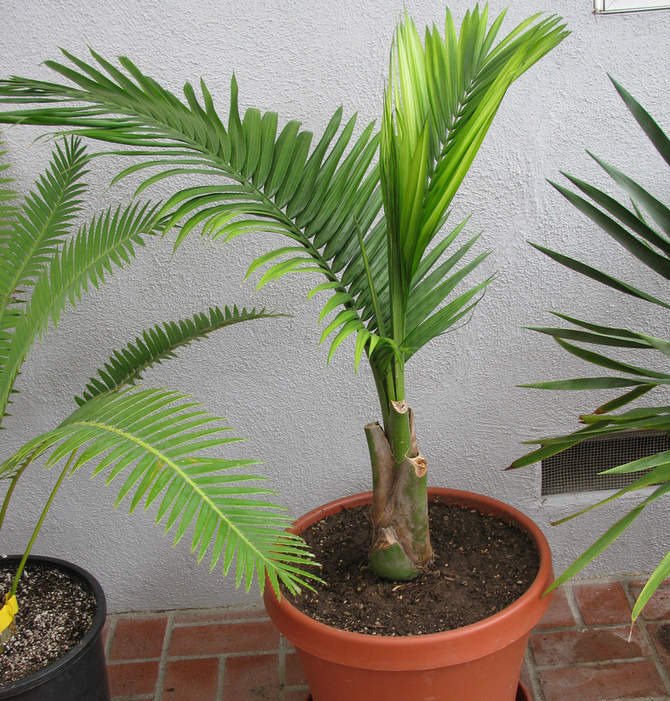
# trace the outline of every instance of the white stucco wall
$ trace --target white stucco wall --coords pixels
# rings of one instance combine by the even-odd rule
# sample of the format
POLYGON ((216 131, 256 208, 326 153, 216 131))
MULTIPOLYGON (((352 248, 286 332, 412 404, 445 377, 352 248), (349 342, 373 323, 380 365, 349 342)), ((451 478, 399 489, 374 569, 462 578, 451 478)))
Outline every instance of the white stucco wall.
MULTIPOLYGON (((527 246, 527 238, 574 255, 591 250, 591 258, 632 282, 658 290, 545 182, 561 169, 605 182, 583 150, 587 147, 668 193, 660 158, 649 148, 607 79, 609 71, 670 129, 668 54, 670 11, 594 17, 590 0, 515 0, 509 13, 508 28, 538 9, 564 14, 573 35, 512 87, 455 204, 456 216, 472 213, 469 232, 484 231, 484 244, 495 249, 488 268, 500 272, 468 326, 429 345, 408 365, 408 400, 416 411, 419 436, 432 473, 431 483, 493 494, 527 512, 549 535, 558 571, 568 564, 617 513, 616 507, 555 529, 548 522, 575 509, 578 499, 539 499, 539 469, 501 472, 521 451, 520 440, 574 428, 578 412, 594 408, 606 395, 551 394, 514 387, 524 381, 577 376, 589 370, 543 337, 520 328, 524 324, 550 323, 548 308, 664 333, 659 316, 634 300, 625 300, 559 267, 527 246)), ((113 350, 156 321, 187 316, 212 304, 253 304, 292 313, 294 318, 257 322, 227 330, 180 353, 180 359, 146 374, 146 383, 189 391, 249 439, 230 453, 265 460, 260 470, 272 478, 288 508, 296 515, 330 499, 370 487, 363 425, 378 416, 373 383, 366 368, 354 376, 352 348, 344 348, 326 368, 327 347, 319 347, 318 302, 303 302, 314 280, 290 276, 252 296, 253 284, 239 285, 247 264, 262 248, 262 240, 251 238, 223 247, 201 244, 194 236, 173 258, 167 242, 151 246, 130 269, 117 274, 103 290, 90 296, 35 348, 17 384, 20 393, 1 437, 3 455, 37 432, 52 427, 72 409, 72 397, 113 350)), ((124 53, 174 90, 202 75, 225 113, 230 73, 237 72, 242 105, 278 110, 281 119, 299 118, 318 134, 338 104, 349 114, 358 109, 363 124, 379 115, 393 25, 403 4, 384 0, 323 2, 303 0, 203 0, 193 3, 158 0, 91 4, 83 0, 21 1, 0 6, 0 75, 50 76, 40 61, 56 57, 59 45, 82 55, 89 44, 108 58, 124 53)), ((175 549, 153 524, 152 514, 112 511, 114 491, 82 473, 64 488, 35 550, 71 558, 94 572, 105 586, 111 610, 212 606, 250 601, 228 581, 195 565, 185 542, 175 549)), ((650 571, 665 551, 664 507, 659 503, 586 574, 650 571)), ((22 481, 0 551, 21 551, 54 475, 35 470, 22 481)), ((49 146, 32 142, 40 130, 14 127, 5 132, 19 186, 27 187, 48 158, 49 146)), ((102 160, 91 176, 90 210, 124 198, 130 187, 107 188, 116 164, 102 160)), ((405 0, 418 25, 444 21, 442 0, 405 0)), ((471 3, 458 0, 451 7, 458 18, 471 3)), ((497 14, 506 4, 493 0, 490 8, 497 14)))

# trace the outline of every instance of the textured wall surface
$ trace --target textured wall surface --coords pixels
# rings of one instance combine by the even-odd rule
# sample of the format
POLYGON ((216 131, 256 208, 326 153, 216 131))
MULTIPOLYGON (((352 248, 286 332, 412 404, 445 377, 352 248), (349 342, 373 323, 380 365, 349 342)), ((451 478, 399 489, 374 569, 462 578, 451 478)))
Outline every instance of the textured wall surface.
MULTIPOLYGON (((563 169, 603 183, 603 177, 585 153, 585 147, 638 175, 645 184, 668 195, 659 157, 650 149, 608 81, 608 71, 637 96, 667 129, 670 125, 668 56, 670 11, 594 17, 590 0, 515 0, 509 13, 507 28, 539 9, 564 14, 573 35, 513 86, 455 203, 455 216, 472 214, 469 232, 484 231, 483 244, 496 250, 486 265, 499 273, 473 319, 462 329, 430 344, 408 365, 408 399, 416 412, 419 438, 432 470, 431 483, 484 492, 509 502, 533 516, 550 538, 558 571, 591 542, 597 530, 616 518, 616 506, 555 529, 548 522, 573 511, 585 498, 540 499, 538 469, 501 472, 521 451, 520 440, 574 428, 577 413, 595 407, 606 395, 551 394, 514 387, 523 381, 578 376, 587 370, 544 337, 521 329, 522 325, 550 322, 549 309, 664 333, 661 323, 646 306, 619 297, 557 266, 526 245, 527 238, 575 255, 590 250, 590 260, 653 291, 657 281, 642 278, 631 260, 614 248, 546 183, 563 169)), ((264 247, 260 236, 220 247, 190 239, 173 257, 168 241, 150 246, 133 265, 66 315, 61 325, 34 349, 16 386, 20 393, 2 436, 2 454, 62 419, 72 408, 72 397, 113 350, 156 321, 183 317, 214 303, 256 304, 291 313, 293 318, 257 322, 225 331, 180 353, 180 358, 147 374, 145 382, 189 391, 249 440, 230 449, 231 453, 265 460, 260 470, 271 478, 294 515, 338 496, 370 487, 363 425, 378 416, 373 383, 365 368, 354 376, 352 347, 344 348, 326 368, 327 347, 319 347, 318 302, 304 303, 313 280, 290 276, 252 296, 254 284, 240 284, 247 265, 264 247)), ((363 124, 379 116, 393 26, 403 4, 386 0, 316 2, 305 0, 203 0, 193 3, 159 0, 93 4, 80 0, 2 2, 0 73, 49 77, 42 60, 56 57, 59 45, 81 55, 89 44, 107 57, 125 54, 174 90, 202 75, 225 113, 230 73, 236 71, 242 105, 278 110, 281 119, 297 118, 318 134, 338 104, 349 114, 357 110, 363 124)), ((128 516, 122 507, 112 511, 113 491, 82 473, 65 485, 35 550, 68 557, 93 571, 105 586, 112 611, 219 605, 246 600, 230 581, 195 564, 185 541, 176 549, 154 524, 152 511, 128 516)), ((657 504, 586 573, 649 572, 665 551, 664 504, 657 504)), ((0 551, 23 549, 39 505, 56 475, 36 468, 23 480, 0 551)), ((12 128, 5 132, 19 185, 26 188, 48 159, 49 150, 33 128, 12 128)), ((108 187, 118 163, 102 159, 91 174, 90 211, 128 197, 132 185, 108 187)), ((405 0, 418 25, 443 21, 445 7, 440 0, 405 0)), ((458 19, 470 4, 457 0, 451 6, 458 19)), ((492 12, 500 11, 506 3, 492 0, 492 12)))

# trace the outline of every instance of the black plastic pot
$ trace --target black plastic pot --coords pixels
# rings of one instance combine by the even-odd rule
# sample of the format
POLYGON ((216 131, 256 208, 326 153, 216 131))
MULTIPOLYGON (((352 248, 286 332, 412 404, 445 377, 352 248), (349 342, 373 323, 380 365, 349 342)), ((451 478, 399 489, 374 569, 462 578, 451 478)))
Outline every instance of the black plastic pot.
MULTIPOLYGON (((101 586, 91 574, 81 568, 62 560, 47 557, 31 556, 27 563, 38 563, 74 573, 86 581, 96 600, 96 611, 92 625, 79 643, 58 660, 23 679, 0 688, 0 700, 11 699, 15 701, 110 701, 110 695, 107 676, 102 632, 106 617, 106 601, 101 586)), ((3 558, 3 564, 19 564, 20 556, 3 558)))

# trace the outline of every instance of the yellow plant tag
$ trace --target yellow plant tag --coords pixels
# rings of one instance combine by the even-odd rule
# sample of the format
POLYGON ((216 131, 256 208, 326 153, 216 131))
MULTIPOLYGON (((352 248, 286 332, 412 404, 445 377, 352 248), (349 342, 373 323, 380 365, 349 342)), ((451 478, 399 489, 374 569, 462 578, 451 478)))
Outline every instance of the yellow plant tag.
POLYGON ((18 611, 18 605, 16 596, 7 594, 5 597, 5 604, 0 610, 0 633, 9 627, 13 621, 15 616, 18 611))

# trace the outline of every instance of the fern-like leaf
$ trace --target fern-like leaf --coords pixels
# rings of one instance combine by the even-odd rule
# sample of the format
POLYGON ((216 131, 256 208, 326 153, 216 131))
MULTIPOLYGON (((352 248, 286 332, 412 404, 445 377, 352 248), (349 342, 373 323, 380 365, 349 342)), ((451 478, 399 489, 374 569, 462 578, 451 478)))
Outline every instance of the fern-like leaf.
POLYGON ((49 262, 63 239, 80 208, 81 198, 86 186, 80 181, 85 173, 84 169, 88 160, 80 138, 66 138, 62 145, 56 144, 50 164, 37 180, 33 190, 24 197, 20 208, 14 212, 9 231, 0 223, 0 227, 7 231, 4 243, 0 248, 0 312, 6 309, 13 294, 32 284, 49 262))
POLYGON ((124 208, 110 209, 94 218, 79 230, 78 234, 53 255, 50 265, 35 282, 30 302, 18 315, 10 340, 10 344, 0 378, 0 422, 3 415, 18 372, 34 341, 45 331, 50 319, 56 326, 67 303, 75 305, 91 286, 97 288, 117 268, 123 267, 135 256, 135 245, 143 245, 142 237, 160 231, 162 226, 155 216, 157 206, 136 203, 124 208))
POLYGON ((211 307, 208 312, 198 313, 191 318, 163 323, 145 331, 121 350, 115 350, 110 358, 97 373, 97 377, 91 377, 81 397, 75 397, 77 404, 81 405, 99 395, 117 390, 125 385, 134 384, 142 379, 142 375, 147 369, 168 359, 176 357, 175 351, 179 348, 207 337, 212 332, 237 323, 257 319, 282 317, 288 315, 258 310, 225 306, 223 310, 218 307, 211 307))
POLYGON ((225 574, 234 566, 236 586, 243 584, 248 591, 256 574, 261 593, 267 576, 277 594, 280 580, 291 592, 307 585, 315 576, 308 568, 313 562, 303 539, 286 531, 291 522, 282 507, 261 497, 275 493, 264 488, 248 486, 248 482, 262 478, 230 471, 257 461, 210 457, 205 451, 240 440, 228 436, 227 429, 220 421, 183 395, 161 389, 143 389, 109 393, 95 398, 75 410, 59 427, 28 442, 0 466, 0 478, 10 478, 26 459, 46 455, 48 467, 77 451, 71 472, 91 466, 93 476, 105 474, 107 483, 119 482, 116 505, 128 498, 131 513, 142 503, 145 509, 157 503, 156 523, 162 523, 166 532, 172 530, 174 545, 192 528, 191 547, 199 562, 209 553, 212 570, 219 564, 225 574))

